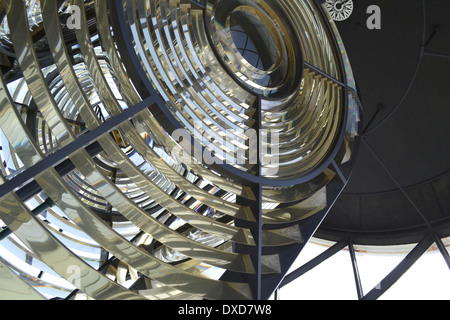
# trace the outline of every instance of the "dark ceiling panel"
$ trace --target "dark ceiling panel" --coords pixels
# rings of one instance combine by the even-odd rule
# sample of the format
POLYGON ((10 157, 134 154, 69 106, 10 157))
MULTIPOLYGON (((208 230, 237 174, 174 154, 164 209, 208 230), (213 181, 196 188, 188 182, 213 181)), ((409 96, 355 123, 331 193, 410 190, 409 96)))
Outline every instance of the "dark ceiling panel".
POLYGON ((367 130, 365 140, 362 144, 354 172, 347 188, 326 219, 316 236, 336 240, 350 233, 359 242, 367 244, 393 244, 419 241, 428 224, 442 235, 450 235, 448 224, 450 197, 450 124, 450 20, 450 1, 428 0, 401 1, 397 0, 354 1, 355 9, 350 19, 336 23, 340 31, 356 76, 364 109, 364 126, 367 130), (368 18, 367 9, 370 5, 378 5, 381 10, 381 30, 368 30, 366 23, 368 18))

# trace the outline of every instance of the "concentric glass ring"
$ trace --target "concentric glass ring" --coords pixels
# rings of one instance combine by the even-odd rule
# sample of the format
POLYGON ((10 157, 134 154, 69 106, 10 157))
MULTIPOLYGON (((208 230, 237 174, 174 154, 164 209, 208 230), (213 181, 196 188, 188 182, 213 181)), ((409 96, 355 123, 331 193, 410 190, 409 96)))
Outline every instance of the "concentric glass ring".
POLYGON ((251 92, 264 98, 273 98, 288 97, 298 90, 302 76, 303 66, 301 49, 292 24, 297 23, 289 20, 275 1, 219 1, 208 1, 207 18, 209 22, 209 37, 220 58, 228 69, 230 74, 246 88, 251 92), (252 42, 256 49, 256 53, 262 62, 262 66, 258 68, 249 63, 240 52, 233 36, 235 29, 246 35, 246 40, 236 39, 243 41, 252 42))
POLYGON ((344 123, 346 98, 339 86, 307 65, 313 66, 334 79, 341 80, 343 76, 338 65, 339 53, 334 50, 331 35, 321 17, 314 13, 314 4, 309 2, 287 1, 207 1, 204 11, 176 1, 147 2, 143 3, 128 0, 125 7, 126 15, 134 33, 135 48, 143 67, 156 90, 165 100, 176 119, 186 128, 196 141, 214 154, 217 163, 224 163, 241 170, 243 174, 257 175, 256 163, 251 152, 255 147, 249 134, 260 120, 260 132, 262 139, 261 173, 263 177, 276 180, 292 179, 310 174, 322 165, 338 143, 337 139, 344 123), (256 38, 259 46, 266 49, 264 55, 273 56, 273 63, 264 70, 258 69, 243 58, 237 47, 231 32, 233 20, 238 20, 250 30, 246 38, 256 38), (254 30, 261 30, 262 35, 254 30))
POLYGON ((269 278, 266 295, 289 267, 292 258, 310 236, 307 226, 325 214, 346 182, 353 164, 359 130, 360 107, 350 65, 335 27, 326 11, 313 0, 248 1, 242 0, 193 1, 179 0, 65 0, 0 0, 0 64, 0 228, 0 277, 9 281, 0 282, 0 298, 5 290, 34 299, 50 298, 131 299, 260 299, 262 294, 261 280, 269 278))

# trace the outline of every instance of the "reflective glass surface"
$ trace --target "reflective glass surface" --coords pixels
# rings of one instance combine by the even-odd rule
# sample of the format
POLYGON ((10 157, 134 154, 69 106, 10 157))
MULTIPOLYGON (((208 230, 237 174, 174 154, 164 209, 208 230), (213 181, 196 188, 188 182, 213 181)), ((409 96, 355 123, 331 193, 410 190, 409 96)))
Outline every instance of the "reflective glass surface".
POLYGON ((280 255, 285 248, 299 246, 305 242, 301 223, 330 206, 329 185, 334 182, 344 185, 339 166, 352 163, 359 129, 360 107, 347 55, 332 22, 314 1, 285 0, 281 1, 211 0, 198 3, 177 0, 69 1, 1 0, 0 54, 7 60, 0 73, 0 228, 0 298, 61 299, 254 299, 258 297, 246 275, 268 276, 281 274, 284 267, 280 255))

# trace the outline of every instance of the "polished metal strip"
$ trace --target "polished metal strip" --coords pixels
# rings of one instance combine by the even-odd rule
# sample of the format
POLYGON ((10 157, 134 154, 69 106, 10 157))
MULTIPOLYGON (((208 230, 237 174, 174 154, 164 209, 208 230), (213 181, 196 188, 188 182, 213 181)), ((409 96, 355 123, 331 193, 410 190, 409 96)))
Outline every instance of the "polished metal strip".
MULTIPOLYGON (((46 192, 53 197, 55 201, 60 207, 64 209, 67 204, 65 201, 73 201, 77 202, 78 198, 72 194, 68 193, 65 193, 66 198, 63 197, 61 198, 58 197, 58 193, 65 189, 63 187, 67 187, 53 169, 49 169, 38 177, 36 179, 43 187, 46 192), (56 190, 50 189, 56 185, 60 187, 56 190), (53 184, 48 184, 49 180, 53 182, 53 184)), ((123 248, 123 244, 124 245, 128 246, 128 249, 133 248, 133 245, 127 241, 127 240, 117 236, 111 238, 111 235, 109 239, 111 241, 113 240, 121 242, 122 246, 117 247, 118 252, 114 252, 122 256, 125 259, 129 256, 125 253, 126 249, 123 248)), ((72 216, 73 220, 77 222, 77 210, 83 209, 82 203, 78 203, 78 206, 75 208, 68 207, 67 209, 72 211, 66 211, 67 214, 72 214, 76 216, 72 216)), ((160 263, 153 257, 149 255, 139 255, 142 256, 146 263, 152 262, 151 265, 151 270, 160 263)), ((207 283, 212 283, 216 286, 219 285, 223 290, 218 290, 214 286, 214 293, 211 295, 215 295, 219 292, 225 292, 222 287, 226 286, 226 283, 208 281, 207 283)), ((91 223, 93 224, 88 225, 92 227, 97 226, 97 228, 100 224, 91 223)), ((88 218, 95 217, 94 213, 89 213, 88 218)), ((172 268, 167 265, 161 264, 162 268, 172 268)), ((106 232, 111 231, 111 229, 106 228, 104 231, 106 232)), ((187 277, 195 277, 190 274, 186 274, 187 277)), ((199 278, 200 284, 205 279, 199 278)), ((103 236, 100 233, 96 236, 103 236)), ((159 275, 160 270, 155 274, 159 275)), ((48 233, 47 234, 48 237, 52 237, 48 233)), ((79 152, 81 153, 85 152, 84 150, 79 152)), ((157 279, 160 279, 164 276, 161 276, 157 279)), ((71 190, 66 189, 66 192, 71 190)), ((86 157, 89 158, 87 155, 86 153, 86 157)), ((95 231, 93 234, 96 235, 95 231)), ((140 252, 141 254, 144 252, 140 252)), ((174 270, 171 272, 175 272, 174 270)), ((232 289, 229 290, 233 291, 232 289)), ((179 270, 175 268, 174 269, 179 270)))
MULTIPOLYGON (((20 119, 20 115, 18 114, 2 76, 0 86, 1 110, 0 125, 6 137, 14 145, 19 156, 26 166, 30 167, 39 162, 43 157, 34 140, 30 138, 30 134, 26 127, 20 119)), ((95 271, 80 261, 80 260, 64 249, 61 244, 48 233, 43 226, 38 223, 30 213, 32 224, 37 226, 37 230, 41 230, 43 236, 47 238, 52 246, 59 249, 72 258, 74 264, 67 266, 66 270, 71 266, 76 266, 82 268, 88 274, 95 271)), ((28 243, 28 237, 31 237, 30 242, 32 246, 28 245, 42 261, 51 267, 55 264, 52 253, 45 251, 45 247, 39 247, 39 242, 32 233, 29 235, 25 234, 20 238, 22 242, 28 243), (33 249, 37 245, 42 251, 42 254, 33 249)), ((118 293, 117 289, 108 290, 103 293, 95 291, 95 282, 102 283, 102 287, 106 283, 107 279, 98 273, 98 277, 94 279, 94 283, 89 283, 87 277, 84 282, 80 282, 82 291, 95 295, 93 297, 101 296, 103 298, 108 298, 107 295, 113 297, 118 293)), ((22 205, 15 195, 6 196, 20 208, 22 205)), ((63 277, 70 279, 71 274, 66 272, 62 272, 63 277)), ((2 214, 6 215, 8 211, 0 210, 2 214)), ((22 2, 16 1, 16 5, 23 4, 22 2)), ((45 243, 44 238, 41 243, 45 243)), ((13 227, 9 226, 13 231, 13 227)))
MULTIPOLYGON (((161 19, 157 18, 162 14, 159 10, 162 3, 150 2, 150 7, 146 8, 142 1, 133 1, 136 6, 137 20, 143 29, 143 36, 147 44, 146 51, 150 52, 147 57, 152 69, 147 70, 152 76, 152 78, 160 83, 159 94, 165 87, 168 92, 169 100, 166 101, 171 107, 172 112, 177 119, 181 123, 193 133, 195 132, 194 136, 203 144, 202 137, 197 137, 197 135, 204 135, 206 139, 217 141, 222 141, 225 133, 229 128, 218 120, 216 113, 209 111, 209 103, 196 100, 201 99, 191 87, 185 87, 182 80, 179 79, 177 73, 173 69, 173 65, 170 58, 167 55, 163 40, 164 28, 161 24, 161 19), (200 124, 205 128, 197 128, 196 124, 200 124), (203 130, 207 128, 210 130, 203 130)), ((228 147, 223 144, 211 143, 222 152, 232 158, 238 154, 238 144, 239 138, 234 132, 242 128, 234 125, 228 133, 230 138, 228 147)), ((239 139, 247 140, 247 137, 243 136, 239 139)))
POLYGON ((89 266, 67 249, 42 226, 38 220, 31 213, 13 192, 0 199, 0 217, 23 243, 34 252, 39 259, 50 267, 57 273, 71 283, 78 287, 92 298, 102 300, 107 300, 114 299, 129 300, 144 299, 137 294, 122 287, 111 281, 100 273, 89 266), (74 276, 74 270, 77 270, 77 276, 74 276))
MULTIPOLYGON (((158 154, 146 144, 142 145, 142 139, 134 139, 136 142, 129 141, 137 151, 141 155, 170 180, 178 186, 182 190, 188 194, 199 200, 208 206, 228 215, 245 220, 254 221, 254 219, 249 208, 228 202, 207 192, 188 181, 177 171, 165 162, 161 160, 158 154)), ((98 28, 102 44, 110 57, 112 66, 116 73, 116 77, 120 82, 121 88, 125 88, 122 93, 133 105, 139 102, 139 98, 133 88, 128 77, 126 75, 119 57, 114 45, 110 29, 106 2, 101 0, 96 0, 95 5, 98 22, 98 28)), ((150 114, 148 109, 137 116, 139 117, 149 119, 150 114)))
POLYGON ((33 42, 29 30, 27 20, 27 12, 23 1, 11 0, 5 0, 7 16, 12 40, 16 55, 24 77, 36 103, 39 107, 41 113, 44 117, 53 135, 55 136, 62 146, 66 145, 76 138, 67 126, 65 120, 54 101, 45 81, 44 76, 40 68, 40 64, 37 63, 38 59, 33 47, 33 42))
MULTIPOLYGON (((163 202, 159 202, 161 206, 166 208, 171 213, 190 223, 191 225, 207 232, 216 232, 220 229, 221 235, 231 240, 251 245, 253 241, 249 230, 222 224, 207 217, 203 216, 181 204, 157 188, 153 188, 148 184, 144 184, 147 189, 152 188, 150 193, 153 197, 157 196, 163 200, 163 202)), ((87 33, 77 30, 76 32, 80 45, 80 49, 89 62, 88 66, 95 82, 107 108, 115 115, 122 112, 122 109, 115 99, 107 83, 101 70, 95 55, 92 44, 87 33)), ((86 25, 86 16, 83 12, 81 25, 86 25)), ((75 0, 74 4, 83 5, 82 0, 75 0)), ((121 155, 115 152, 109 155, 111 158, 121 155)), ((123 158, 120 162, 118 158, 116 160, 123 165, 123 158)), ((129 177, 132 178, 134 174, 129 177)))
MULTIPOLYGON (((106 177, 97 170, 94 161, 82 152, 78 152, 70 157, 79 170, 88 178, 93 186, 97 186, 97 190, 101 192, 110 202, 115 207, 125 216, 138 223, 138 225, 161 241, 174 249, 194 258, 199 258, 214 265, 244 272, 252 272, 250 260, 246 256, 222 252, 215 250, 184 237, 171 230, 151 217, 138 207, 127 197, 106 177), (188 250, 186 243, 190 244, 188 250)), ((71 96, 79 96, 82 115, 90 115, 86 121, 88 126, 95 126, 99 124, 99 120, 95 119, 92 111, 86 101, 82 99, 84 95, 79 85, 75 83, 74 71, 67 62, 67 54, 63 55, 64 50, 55 51, 55 60, 61 63, 61 73, 66 75, 64 79, 71 91, 71 96)), ((108 135, 100 137, 99 141, 108 153, 122 155, 112 159, 120 163, 130 162, 108 135)), ((57 16, 56 4, 52 2, 43 2, 45 21, 58 21, 57 16)), ((223 236, 224 232, 234 238, 234 234, 230 234, 231 227, 216 226, 216 222, 209 227, 202 221, 198 222, 207 231, 223 236)), ((47 30, 54 30, 49 36, 50 45, 61 44, 63 40, 59 29, 57 25, 46 25, 47 30)), ((164 196, 164 192, 152 187, 148 193, 154 196, 158 192, 164 196)), ((131 173, 130 177, 143 176, 136 167, 131 173)), ((145 186, 152 181, 140 179, 145 186)), ((192 221, 190 215, 188 221, 192 221)), ((128 164, 127 168, 132 167, 128 164)))
POLYGON ((19 120, 20 116, 13 102, 3 77, 3 74, 0 69, 0 125, 3 132, 8 139, 10 143, 19 155, 19 157, 26 167, 30 167, 42 159, 42 155, 39 148, 35 142, 29 139, 31 134, 25 124, 19 120))
POLYGON ((0 257, 0 300, 18 300, 22 301, 27 300, 46 300, 44 296, 39 293, 31 286, 9 268, 0 257))
MULTIPOLYGON (((327 126, 321 138, 317 137, 317 146, 314 151, 309 154, 307 159, 305 159, 304 166, 303 170, 309 170, 319 162, 322 161, 331 148, 332 144, 336 142, 336 137, 341 121, 334 121, 329 125, 327 126)), ((330 119, 341 119, 343 111, 342 100, 342 87, 339 86, 330 82, 331 87, 328 91, 327 103, 330 107, 330 119)))
MULTIPOLYGON (((198 259, 220 267, 242 272, 253 272, 248 256, 223 252, 203 245, 179 234, 158 221, 139 208, 127 197, 106 177, 97 170, 94 161, 79 154, 78 156, 72 156, 71 159, 81 171, 90 181, 110 202, 116 209, 142 229, 173 249, 190 257, 198 259)), ((143 175, 129 160, 107 134, 100 138, 99 142, 112 157, 112 160, 121 165, 133 180, 139 180, 138 185, 142 185, 149 195, 154 197, 158 194, 166 194, 155 187, 150 179, 145 179, 143 175)), ((55 57, 64 80, 70 90, 71 96, 79 97, 82 115, 92 115, 86 119, 88 127, 94 127, 99 124, 85 99, 81 87, 77 84, 73 69, 68 63, 69 59, 65 50, 59 50, 55 57)), ((57 24, 53 25, 51 21, 57 21, 57 11, 54 3, 45 1, 43 5, 46 29, 54 31, 48 36, 51 47, 62 42, 62 36, 57 24)), ((207 231, 223 236, 222 228, 213 226, 209 228, 200 222, 207 231)), ((227 235, 229 228, 227 225, 227 235)))
MULTIPOLYGON (((55 172, 53 173, 48 171, 41 176, 37 178, 38 182, 42 185, 44 190, 53 198, 59 198, 58 195, 52 193, 59 193, 65 188, 67 188, 61 178, 59 178, 55 172)), ((64 208, 61 204, 67 203, 69 201, 73 201, 77 202, 78 200, 74 195, 68 196, 68 194, 66 193, 64 197, 60 197, 62 199, 54 202, 58 202, 65 212, 70 215, 71 212, 72 214, 71 218, 75 221, 79 221, 77 214, 80 213, 83 207, 83 203, 79 203, 70 209, 71 208, 64 208)), ((98 222, 92 221, 87 225, 94 227, 97 227, 103 223, 99 218, 98 222)), ((100 235, 100 230, 95 229, 92 234, 96 235, 100 235)), ((125 261, 130 253, 129 249, 123 258, 125 261)), ((29 243, 21 236, 21 240, 29 245, 29 243)), ((38 256, 41 260, 43 256, 39 254, 38 256)), ((66 189, 66 192, 71 192, 69 189, 66 189)), ((109 241, 112 241, 111 237, 109 237, 109 241)), ((129 244, 125 239, 125 244, 129 244)), ((34 246, 30 246, 30 248, 34 248, 34 246)), ((8 212, 8 209, 3 211, 8 212)), ((91 216, 95 216, 92 213, 91 216)), ((122 249, 124 244, 122 243, 122 249)), ((18 199, 15 200, 19 201, 18 199)), ((142 254, 143 252, 139 253, 142 254)))
MULTIPOLYGON (((159 45, 165 53, 163 63, 171 65, 169 73, 174 75, 173 81, 177 86, 180 91, 185 87, 185 91, 189 91, 194 99, 198 101, 206 112, 214 115, 216 123, 228 126, 237 129, 243 129, 251 127, 254 123, 247 117, 243 117, 244 114, 230 112, 234 106, 238 107, 236 102, 232 101, 231 107, 223 101, 214 98, 215 94, 207 87, 203 80, 208 78, 203 75, 191 75, 191 77, 184 71, 186 60, 181 61, 179 57, 187 56, 181 52, 186 51, 187 39, 179 37, 184 35, 185 29, 193 27, 183 23, 194 10, 189 8, 178 1, 169 1, 165 0, 157 3, 152 8, 148 8, 148 3, 145 8, 142 2, 138 2, 141 22, 145 20, 150 21, 157 21, 159 23, 147 24, 155 30, 151 33, 156 35, 159 45), (227 118, 227 115, 233 117, 233 121, 227 118), (160 21, 164 21, 163 25, 160 21)), ((196 17, 201 17, 202 10, 197 13, 196 17)), ((192 55, 194 52, 188 50, 188 55, 192 55)), ((249 93, 250 100, 255 99, 249 93)))
POLYGON ((3 174, 3 173, 0 172, 0 185, 4 183, 6 180, 6 179, 3 174))
MULTIPOLYGON (((153 126, 154 128, 154 130, 151 130, 158 133, 162 131, 160 128, 155 128, 155 126, 153 126)), ((317 189, 320 189, 323 185, 324 184, 320 184, 320 188, 317 189)), ((161 171, 164 169, 159 167, 158 169, 160 169, 161 171)), ((266 193, 270 193, 270 191, 266 191, 266 193)), ((134 145, 136 146, 137 144, 135 143, 134 145)), ((189 193, 189 191, 185 190, 186 191, 189 193)), ((298 197, 294 198, 294 199, 298 199, 296 198, 298 197)), ((302 196, 305 197, 305 195, 302 196)), ((308 193, 307 195, 309 195, 308 193)), ((165 171, 164 172, 165 174, 165 171)), ((291 199, 292 201, 292 198, 291 199)))
POLYGON ((315 214, 326 207, 327 203, 326 191, 326 187, 324 187, 320 190, 313 194, 314 195, 307 199, 297 204, 290 207, 271 210, 263 210, 263 224, 274 224, 291 222, 303 220, 315 214))
POLYGON ((231 284, 224 282, 207 279, 192 273, 186 273, 176 267, 164 263, 119 235, 104 222, 87 209, 58 175, 50 170, 48 173, 36 178, 46 192, 70 218, 78 224, 81 228, 95 240, 103 246, 117 258, 127 264, 149 277, 164 284, 195 295, 198 295, 213 299, 220 299, 222 293, 234 297, 238 297, 245 293, 247 287, 243 284, 231 284), (189 286, 185 286, 186 283, 192 284, 189 286), (232 288, 236 285, 236 290, 232 288), (240 292, 241 289, 244 293, 240 292))
MULTIPOLYGON (((169 197, 163 192, 156 188, 151 187, 147 181, 143 181, 137 181, 137 183, 141 188, 142 190, 146 191, 149 195, 153 195, 157 194, 161 196, 163 200, 158 202, 169 211, 177 216, 183 217, 180 212, 184 207, 178 203, 175 207, 173 203, 168 203, 168 202, 169 197), (167 202, 167 206, 163 204, 167 202)), ((117 146, 109 141, 109 146, 107 146, 108 142, 103 142, 105 143, 100 143, 106 148, 105 150, 109 153, 112 160, 119 164, 119 165, 123 163, 124 158, 120 159, 119 156, 121 153, 115 152, 112 148, 117 146)), ((122 169, 126 172, 129 177, 135 177, 140 173, 136 171, 130 171, 134 166, 130 166, 126 167, 122 165, 122 169)), ((281 242, 276 241, 277 236, 272 234, 272 238, 268 237, 264 237, 272 240, 276 243, 286 244, 286 238, 282 237, 278 240, 281 242)), ((248 236, 244 238, 240 236, 232 238, 232 240, 237 242, 242 241, 248 241, 244 239, 252 236, 248 236)), ((128 129, 127 132, 131 132, 130 136, 136 135, 132 127, 128 124, 123 124, 122 127, 128 125, 128 129)), ((136 144, 143 143, 143 141, 140 136, 135 138, 136 144)), ((92 52, 89 44, 84 50, 88 54, 92 52)), ((90 39, 86 38, 81 39, 85 43, 89 43, 90 39)), ((191 217, 187 216, 188 221, 193 221, 191 217)), ((203 229, 204 231, 207 225, 203 224, 203 229)), ((217 235, 217 232, 207 231, 212 233, 217 235)), ((297 242, 296 238, 293 238, 294 242, 297 242)), ((101 76, 98 81, 102 81, 101 76)), ((114 112, 119 112, 119 110, 115 110, 114 112)), ((124 159, 129 162, 128 158, 124 159)), ((154 160, 157 162, 159 161, 156 159, 154 160)), ((148 146, 142 146, 143 148, 148 146)), ((214 228, 218 228, 215 225, 214 228)), ((217 222, 214 223, 217 225, 217 222)), ((88 174, 85 175, 89 176, 88 174)))
MULTIPOLYGON (((66 53, 62 50, 55 51, 55 59, 58 65, 61 69, 61 73, 69 90, 69 94, 73 97, 78 97, 78 103, 82 116, 87 118, 85 120, 90 129, 94 128, 100 124, 98 120, 93 113, 84 97, 84 93, 78 83, 74 83, 75 79, 73 71, 68 63, 69 60, 66 53), (68 76, 67 72, 73 73, 68 76)), ((131 178, 140 181, 138 184, 146 186, 147 193, 153 197, 157 194, 170 201, 170 197, 164 192, 159 190, 149 178, 145 179, 142 173, 136 168, 111 139, 106 136, 102 136, 99 140, 105 149, 114 159, 124 167, 127 166, 131 178), (148 185, 149 182, 153 185, 148 185)), ((211 223, 212 220, 208 220, 204 217, 200 217, 196 212, 186 208, 190 215, 186 219, 193 222, 195 218, 200 219, 202 226, 206 226, 206 223, 211 223)), ((49 41, 54 48, 60 47, 62 40, 61 36, 57 39, 51 37, 59 35, 54 31, 49 37, 49 41)), ((51 21, 56 18, 56 11, 53 9, 53 15, 47 15, 45 21, 51 21)), ((44 2, 44 14, 51 9, 48 2, 44 2)), ((128 125, 127 128, 131 135, 136 136, 132 127, 128 125)), ((230 232, 231 227, 225 226, 226 234, 233 236, 230 232)), ((48 30, 55 30, 56 24, 46 26, 48 30)), ((120 112, 116 108, 115 112, 120 112)), ((177 206, 182 204, 176 203, 177 206)))
MULTIPOLYGON (((256 200, 250 189, 213 173, 205 168, 192 157, 187 155, 181 147, 180 145, 176 144, 160 125, 156 121, 152 115, 143 119, 155 135, 175 153, 179 155, 183 163, 188 163, 192 170, 212 183, 222 189, 240 196, 253 200, 256 200)), ((136 19, 134 10, 135 8, 133 2, 127 0, 127 3, 125 7, 126 12, 125 17, 132 20, 127 22, 130 29, 130 32, 137 43, 142 43, 141 31, 137 22, 135 23, 136 19)), ((142 57, 146 57, 145 51, 141 46, 137 46, 137 54, 142 57)), ((146 59, 142 60, 144 69, 151 69, 146 59)), ((168 99, 163 90, 160 94, 167 102, 168 99)), ((149 76, 155 85, 158 85, 158 80, 154 79, 149 76)))
MULTIPOLYGON (((79 39, 81 51, 84 53, 84 56, 88 57, 89 61, 93 61, 89 65, 89 69, 101 93, 102 98, 105 99, 105 104, 110 111, 114 115, 121 113, 122 109, 115 99, 104 79, 103 74, 99 71, 100 67, 96 60, 94 51, 90 40, 85 33, 81 32, 76 32, 79 39)), ((136 137, 136 133, 131 126, 127 125, 128 130, 124 132, 126 135, 135 136, 135 141, 139 141, 143 137, 136 137)), ((82 20, 82 24, 87 22, 86 21, 85 15, 82 20)), ((82 3, 76 2, 80 5, 82 3)), ((124 123, 123 126, 127 126, 124 123)))
MULTIPOLYGON (((206 246, 184 237, 164 226, 148 215, 141 209, 137 208, 133 202, 121 193, 119 189, 112 184, 107 183, 107 178, 95 169, 95 164, 92 160, 81 154, 73 154, 71 159, 83 174, 109 201, 120 213, 139 224, 138 226, 149 231, 156 238, 173 249, 185 254, 190 257, 197 258, 210 264, 224 268, 244 272, 252 272, 250 260, 247 256, 223 252, 206 246)), ((209 233, 222 237, 229 235, 232 241, 239 234, 233 233, 232 229, 226 231, 223 225, 219 226, 212 222, 207 225, 203 222, 198 221, 194 224, 202 224, 202 229, 209 233)), ((183 219, 184 215, 183 208, 179 208, 170 204, 165 205, 164 201, 157 193, 164 194, 163 191, 158 191, 153 189, 153 198, 170 212, 183 219)), ((145 192, 148 183, 144 183, 141 187, 145 192)))
MULTIPOLYGON (((45 272, 39 268, 30 265, 9 251, 7 252, 2 252, 3 261, 14 273, 19 275, 27 284, 31 286, 44 296, 50 291, 60 291, 61 296, 71 293, 75 288, 73 285, 69 284, 66 280, 55 274, 52 274, 45 272)), ((38 260, 37 258, 33 256, 33 259, 38 260)))

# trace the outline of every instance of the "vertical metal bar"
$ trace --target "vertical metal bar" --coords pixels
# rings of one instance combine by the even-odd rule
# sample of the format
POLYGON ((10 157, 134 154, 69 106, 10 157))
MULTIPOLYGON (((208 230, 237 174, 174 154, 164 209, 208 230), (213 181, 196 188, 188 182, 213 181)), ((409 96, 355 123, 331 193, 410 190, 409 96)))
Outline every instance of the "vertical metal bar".
POLYGON ((361 280, 357 263, 356 256, 353 244, 350 238, 348 240, 348 246, 354 274, 355 282, 358 298, 360 301, 364 296, 361 280))
MULTIPOLYGON (((248 206, 252 211, 256 223, 252 223, 235 219, 235 225, 239 227, 248 228, 251 232, 256 246, 246 246, 236 243, 234 245, 234 252, 239 253, 247 254, 251 257, 255 272, 254 274, 241 275, 246 283, 248 283, 253 293, 253 298, 256 300, 263 300, 262 291, 263 286, 262 279, 262 233, 263 229, 262 218, 262 194, 263 186, 261 182, 245 185, 252 191, 254 200, 250 200, 237 195, 236 199, 236 203, 244 206, 248 206)), ((253 129, 257 131, 256 135, 258 142, 255 147, 257 148, 257 155, 256 173, 258 177, 261 177, 262 142, 260 138, 260 128, 262 127, 261 118, 260 98, 255 103, 255 109, 259 111, 256 115, 255 124, 253 129)), ((223 280, 232 281, 230 277, 237 276, 227 271, 222 279, 223 280)))
POLYGON ((379 298, 399 280, 430 247, 434 241, 432 235, 427 235, 421 242, 417 244, 415 248, 409 253, 401 263, 372 290, 364 296, 362 300, 375 300, 379 298))
MULTIPOLYGON (((257 252, 256 255, 256 272, 257 276, 256 285, 257 290, 256 299, 261 301, 262 297, 262 269, 261 265, 262 255, 262 231, 263 227, 262 222, 262 209, 263 187, 260 181, 254 188, 258 190, 254 190, 255 196, 257 200, 257 212, 255 212, 255 217, 257 222, 256 241, 256 247, 257 252)), ((257 103, 258 114, 258 118, 256 122, 258 126, 257 136, 258 140, 258 156, 257 167, 258 175, 261 179, 262 175, 262 164, 263 156, 262 151, 263 149, 261 135, 263 126, 262 125, 262 107, 261 98, 258 98, 257 103)))
POLYGON ((257 219, 257 223, 256 230, 252 231, 256 245, 255 247, 254 260, 256 277, 254 285, 255 297, 256 300, 262 300, 262 269, 261 265, 262 255, 262 185, 260 184, 253 188, 257 203, 254 208, 255 218, 257 219))
POLYGON ((275 292, 274 296, 274 300, 277 301, 281 300, 281 290, 279 287, 275 292))
POLYGON ((433 232, 433 237, 436 244, 447 265, 450 270, 450 255, 441 239, 433 232))

